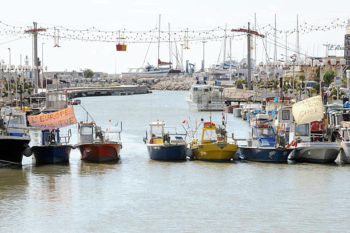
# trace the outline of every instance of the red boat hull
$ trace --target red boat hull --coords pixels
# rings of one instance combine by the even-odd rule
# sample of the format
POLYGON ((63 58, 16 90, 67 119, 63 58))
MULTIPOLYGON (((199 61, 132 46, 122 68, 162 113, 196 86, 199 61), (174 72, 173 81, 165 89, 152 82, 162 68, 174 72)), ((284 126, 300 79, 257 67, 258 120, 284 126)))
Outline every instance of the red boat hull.
POLYGON ((81 159, 84 160, 94 162, 103 162, 116 161, 120 160, 120 154, 121 144, 116 143, 113 143, 109 144, 85 144, 79 145, 79 147, 81 154, 81 159))

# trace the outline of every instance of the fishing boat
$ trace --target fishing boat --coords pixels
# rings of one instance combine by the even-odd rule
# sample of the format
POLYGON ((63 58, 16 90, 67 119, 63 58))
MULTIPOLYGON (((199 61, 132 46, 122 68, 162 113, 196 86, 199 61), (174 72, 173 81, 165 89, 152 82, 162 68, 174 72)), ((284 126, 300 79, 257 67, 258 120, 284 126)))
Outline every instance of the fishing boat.
POLYGON ((324 163, 331 163, 335 161, 340 151, 341 147, 340 142, 331 142, 325 141, 325 137, 321 135, 310 135, 310 123, 306 123, 308 124, 291 125, 290 136, 289 135, 290 144, 291 148, 294 148, 290 154, 288 159, 298 162, 324 163))
POLYGON ((339 157, 341 163, 350 163, 350 130, 348 126, 344 126, 346 127, 341 128, 340 132, 341 134, 341 140, 342 138, 341 145, 341 151, 339 157))
POLYGON ((196 160, 208 161, 221 162, 230 161, 238 150, 237 144, 227 143, 227 133, 225 128, 217 128, 215 124, 211 122, 204 122, 202 130, 201 140, 193 139, 190 144, 191 154, 190 158, 196 160))
POLYGON ((79 131, 79 144, 77 145, 81 153, 81 159, 92 162, 101 162, 120 161, 120 151, 122 147, 122 144, 120 140, 120 136, 121 130, 115 132, 111 131, 105 132, 100 129, 102 128, 98 126, 93 122, 89 123, 80 123, 78 127, 79 131), (110 140, 108 136, 106 136, 107 133, 112 134, 118 134, 118 139, 115 141, 110 140))
POLYGON ((294 120, 296 121, 290 125, 289 140, 287 147, 294 148, 290 154, 288 159, 300 162, 325 163, 331 163, 335 161, 341 149, 340 141, 329 142, 328 139, 329 135, 324 131, 323 123, 318 122, 324 120, 324 107, 321 96, 316 96, 304 100, 294 104, 292 108, 294 120), (318 123, 314 125, 314 132, 311 132, 311 123, 316 121, 318 123), (317 130, 323 130, 320 132, 317 130))
POLYGON ((169 132, 165 133, 165 123, 162 121, 156 121, 158 122, 153 122, 149 124, 150 128, 150 137, 148 140, 148 133, 144 139, 150 158, 154 160, 171 161, 186 160, 186 150, 187 146, 186 142, 183 137, 185 135, 178 134, 177 132, 170 134, 169 132), (175 136, 175 139, 171 138, 171 136, 175 136))
POLYGON ((68 130, 68 134, 64 136, 60 135, 60 130, 58 129, 77 123, 74 113, 73 107, 69 107, 59 111, 46 114, 37 115, 28 117, 30 124, 34 127, 42 129, 41 136, 41 145, 31 147, 37 164, 50 164, 69 163, 69 158, 70 152, 73 146, 69 144, 71 136, 71 129, 68 130))
POLYGON ((27 128, 25 112, 21 111, 15 111, 11 108, 7 109, 1 109, 0 122, 0 163, 17 165, 21 165, 23 157, 23 155, 28 156, 32 155, 29 146, 30 138, 29 133, 27 128))
POLYGON ((69 163, 69 157, 72 147, 71 145, 68 145, 71 134, 69 133, 67 137, 62 137, 58 128, 53 130, 42 130, 42 145, 38 146, 33 146, 31 149, 34 155, 35 159, 37 165, 50 164, 60 164, 69 163), (62 140, 67 138, 69 140, 64 142, 62 140))
POLYGON ((267 124, 258 124, 252 127, 251 139, 248 140, 246 146, 239 146, 239 150, 240 158, 244 160, 260 162, 266 162, 283 163, 287 162, 289 153, 291 152, 291 150, 277 145, 276 140, 276 136, 275 132, 273 128, 267 124))
POLYGON ((191 109, 198 111, 223 111, 225 104, 224 96, 222 87, 218 86, 209 85, 205 83, 206 77, 204 77, 204 82, 202 83, 198 81, 197 80, 197 84, 191 86, 187 98, 186 96, 186 101, 187 101, 191 109))

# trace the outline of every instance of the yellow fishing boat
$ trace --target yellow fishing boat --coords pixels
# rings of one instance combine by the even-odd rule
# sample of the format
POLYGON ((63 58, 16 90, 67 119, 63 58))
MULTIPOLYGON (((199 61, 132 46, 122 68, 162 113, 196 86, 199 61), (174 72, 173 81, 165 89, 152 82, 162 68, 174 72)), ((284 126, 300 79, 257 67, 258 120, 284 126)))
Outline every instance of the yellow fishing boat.
POLYGON ((202 130, 202 134, 200 142, 198 142, 198 139, 193 139, 190 144, 190 148, 192 152, 191 159, 197 160, 222 162, 231 160, 238 149, 238 145, 229 143, 227 141, 226 130, 219 128, 218 130, 213 122, 204 122, 204 126, 202 130))

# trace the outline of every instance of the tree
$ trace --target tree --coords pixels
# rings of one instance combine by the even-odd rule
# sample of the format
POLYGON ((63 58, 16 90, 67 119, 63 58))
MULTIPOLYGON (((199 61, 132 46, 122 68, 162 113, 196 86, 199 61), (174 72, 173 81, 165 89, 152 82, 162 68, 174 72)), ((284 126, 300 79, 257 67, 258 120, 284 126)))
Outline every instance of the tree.
POLYGON ((329 86, 334 79, 335 75, 336 76, 334 71, 332 69, 331 71, 328 71, 324 74, 323 79, 324 83, 325 81, 326 86, 329 86))
POLYGON ((85 78, 92 78, 94 74, 94 72, 90 69, 85 69, 83 72, 85 78))

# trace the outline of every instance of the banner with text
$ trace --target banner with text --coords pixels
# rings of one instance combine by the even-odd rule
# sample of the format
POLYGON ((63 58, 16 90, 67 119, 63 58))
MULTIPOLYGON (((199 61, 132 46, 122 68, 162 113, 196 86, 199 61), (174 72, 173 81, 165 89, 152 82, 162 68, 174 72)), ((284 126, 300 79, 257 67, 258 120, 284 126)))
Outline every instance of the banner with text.
POLYGON ((314 97, 308 98, 302 101, 295 103, 292 108, 293 117, 294 117, 297 124, 304 124, 309 123, 313 121, 319 121, 323 119, 324 106, 323 105, 322 98, 320 95, 314 97))
POLYGON ((55 112, 51 113, 32 116, 28 116, 28 118, 30 125, 38 128, 45 129, 55 129, 65 127, 77 123, 75 116, 73 107, 68 107, 68 108, 55 112))

